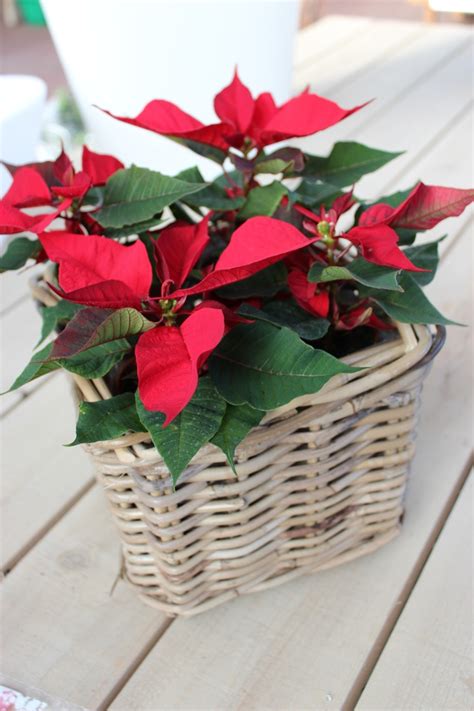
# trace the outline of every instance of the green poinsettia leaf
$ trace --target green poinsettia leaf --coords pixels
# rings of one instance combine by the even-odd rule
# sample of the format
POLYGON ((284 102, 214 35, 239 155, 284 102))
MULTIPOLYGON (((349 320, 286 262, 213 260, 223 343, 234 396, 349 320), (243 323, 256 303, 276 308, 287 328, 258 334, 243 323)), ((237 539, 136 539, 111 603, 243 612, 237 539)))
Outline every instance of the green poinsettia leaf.
POLYGON ((226 403, 220 396, 209 377, 204 377, 200 379, 198 387, 192 399, 184 409, 167 427, 163 428, 165 417, 162 413, 145 410, 137 391, 136 402, 138 414, 143 425, 150 434, 152 440, 170 471, 174 485, 193 457, 203 445, 210 441, 220 427, 226 408, 226 403))
POLYGON ((80 402, 76 430, 76 437, 68 446, 73 446, 79 444, 110 440, 121 436, 129 432, 143 432, 143 426, 138 416, 136 408, 135 397, 133 393, 123 393, 106 400, 94 402, 80 402))
POLYGON ((54 342, 49 343, 33 355, 30 361, 17 378, 7 392, 15 390, 32 381, 61 367, 73 373, 86 378, 100 378, 109 372, 111 368, 123 358, 126 352, 130 350, 131 346, 125 339, 123 339, 104 344, 80 353, 68 359, 61 359, 50 360, 54 342))
POLYGON ((361 296, 370 297, 393 319, 404 323, 425 324, 442 324, 446 325, 457 323, 445 317, 432 305, 412 275, 405 272, 400 275, 400 282, 403 292, 383 291, 361 286, 360 290, 361 296))
POLYGON ((210 374, 221 395, 231 404, 240 405, 245 403, 259 410, 270 410, 280 406, 301 395, 316 393, 334 374, 354 372, 359 369, 353 369, 326 353, 315 349, 301 340, 294 332, 287 328, 280 328, 264 322, 256 322, 249 325, 240 325, 233 329, 219 344, 209 362, 210 374))
POLYGON ((192 166, 181 171, 174 176, 177 179, 190 183, 200 184, 204 186, 207 184, 201 172, 197 166, 192 166))
POLYGON ((401 155, 401 152, 388 152, 372 148, 356 142, 337 142, 328 157, 322 157, 305 154, 306 162, 302 175, 314 177, 340 187, 346 187, 354 184, 363 176, 380 168, 390 161, 401 155))
POLYGON ((163 220, 159 214, 151 219, 131 225, 126 225, 122 227, 114 228, 104 228, 103 233, 106 236, 114 239, 122 237, 128 237, 134 235, 142 235, 162 224, 163 220))
POLYGON ((239 211, 238 216, 239 220, 246 220, 252 217, 259 216, 272 216, 279 206, 282 199, 288 192, 286 188, 278 181, 274 181, 271 185, 255 187, 248 194, 245 203, 239 211))
POLYGON ((303 179, 298 188, 289 195, 293 202, 303 203, 306 206, 312 208, 318 207, 323 204, 328 208, 336 198, 343 194, 339 188, 329 183, 308 179, 303 179))
POLYGON ((259 424, 265 413, 263 411, 257 410, 245 404, 236 406, 228 404, 226 408, 224 416, 218 430, 211 440, 211 442, 221 449, 225 455, 230 466, 236 475, 234 460, 235 450, 251 430, 259 424))
POLYGON ((268 298, 273 296, 287 286, 287 270, 285 266, 281 261, 264 269, 252 276, 239 282, 222 287, 216 291, 217 296, 222 299, 239 300, 252 297, 264 297, 268 298))
POLYGON ((280 158, 274 158, 268 157, 267 159, 257 162, 254 173, 259 174, 276 174, 283 173, 287 170, 292 168, 293 164, 293 160, 284 160, 280 158))
POLYGON ((271 174, 284 173, 285 177, 288 177, 301 174, 303 170, 305 162, 305 157, 301 149, 293 147, 286 146, 276 150, 267 155, 263 150, 256 158, 254 172, 271 174))
POLYGON ((25 265, 28 260, 37 257, 40 253, 42 248, 41 243, 37 240, 31 240, 26 237, 17 237, 10 241, 4 254, 0 256, 0 273, 5 271, 16 270, 25 265))
POLYGON ((445 239, 446 235, 436 241, 406 248, 404 251, 410 260, 418 267, 429 270, 425 272, 415 272, 411 274, 412 278, 421 286, 425 286, 433 280, 437 270, 439 262, 439 243, 445 239))
POLYGON ((7 392, 13 391, 34 380, 59 368, 60 364, 56 362, 46 362, 51 352, 53 344, 49 343, 32 357, 30 361, 16 379, 7 392))
POLYGON ((240 196, 233 198, 228 196, 226 190, 229 186, 228 182, 223 184, 222 179, 218 179, 207 185, 204 183, 204 179, 197 166, 180 172, 176 177, 187 182, 204 184, 204 187, 197 192, 184 198, 182 202, 194 208, 202 207, 217 211, 238 210, 245 202, 245 198, 240 196))
POLYGON ((100 345, 142 333, 153 328, 156 324, 148 320, 139 312, 133 308, 111 309, 100 309, 92 307, 80 309, 69 322, 64 330, 59 334, 54 343, 50 358, 52 360, 70 358, 84 351, 100 345))
POLYGON ((374 264, 359 256, 351 262, 344 266, 327 266, 317 263, 312 266, 308 274, 308 280, 314 283, 327 282, 342 280, 354 280, 360 283, 374 288, 401 291, 401 288, 398 281, 399 270, 374 264))
POLYGON ((412 245, 415 240, 417 235, 417 231, 408 229, 400 228, 396 228, 395 231, 399 237, 398 242, 398 246, 403 246, 412 245))
POLYGON ((186 196, 201 189, 201 185, 188 182, 144 168, 133 166, 126 169, 119 170, 112 175, 107 182, 104 191, 104 199, 102 208, 94 213, 94 217, 104 228, 120 228, 124 226, 136 225, 155 218, 165 207, 186 196))
POLYGON ((120 339, 100 345, 79 353, 70 358, 62 359, 55 361, 62 367, 68 371, 86 378, 93 379, 100 378, 106 375, 112 368, 115 365, 121 361, 125 355, 131 348, 130 343, 125 339, 120 339))
POLYGON ((185 146, 197 154, 207 158, 221 165, 225 160, 228 153, 214 146, 183 138, 167 136, 172 140, 185 146))
POLYGON ((327 333, 330 324, 328 320, 314 316, 302 309, 292 301, 280 301, 270 302, 258 309, 249 304, 243 304, 238 310, 239 314, 250 319, 256 319, 267 322, 280 327, 288 327, 297 333, 302 339, 311 341, 320 339, 327 333))
POLYGON ((39 345, 52 333, 60 326, 70 321, 77 312, 83 308, 83 306, 64 300, 60 300, 56 305, 48 307, 43 307, 41 310, 41 314, 43 322, 40 339, 37 345, 39 345))

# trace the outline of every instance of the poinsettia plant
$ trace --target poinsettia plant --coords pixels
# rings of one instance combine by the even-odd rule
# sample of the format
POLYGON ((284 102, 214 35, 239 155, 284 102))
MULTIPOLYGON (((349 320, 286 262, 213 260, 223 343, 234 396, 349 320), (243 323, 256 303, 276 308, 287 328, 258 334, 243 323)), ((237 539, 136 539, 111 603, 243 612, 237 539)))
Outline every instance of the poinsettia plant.
POLYGON ((201 446, 210 441, 223 450, 233 468, 235 448, 266 412, 319 389, 335 374, 353 371, 340 357, 352 348, 389 337, 395 322, 434 324, 450 323, 428 300, 421 289, 435 276, 439 243, 414 240, 446 217, 457 215, 473 200, 474 191, 417 184, 414 188, 367 204, 356 197, 356 180, 400 155, 351 142, 337 143, 327 157, 310 155, 295 147, 268 148, 273 144, 325 130, 363 107, 345 108, 307 91, 278 107, 268 92, 254 98, 236 73, 231 83, 214 98, 217 121, 206 126, 168 101, 152 100, 137 117, 117 119, 171 138, 219 164, 220 176, 207 183, 196 166, 171 177, 135 165, 126 169, 118 159, 83 149, 81 170, 77 170, 63 150, 55 161, 10 168, 13 184, 0 202, 0 233, 25 235, 13 238, 0 261, 1 270, 16 270, 30 263, 51 262, 44 279, 59 298, 55 306, 44 307, 40 347, 11 389, 61 367, 87 378, 106 378, 112 398, 80 406, 75 443, 99 441, 146 429, 170 470, 174 483, 201 446))

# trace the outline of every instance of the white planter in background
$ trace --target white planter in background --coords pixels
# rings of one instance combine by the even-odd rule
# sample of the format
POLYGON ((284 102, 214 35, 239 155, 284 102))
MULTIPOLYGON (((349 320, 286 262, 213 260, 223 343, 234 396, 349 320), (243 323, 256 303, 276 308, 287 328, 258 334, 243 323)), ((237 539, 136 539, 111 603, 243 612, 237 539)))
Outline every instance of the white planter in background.
POLYGON ((293 45, 299 9, 297 0, 77 0, 41 0, 47 22, 70 84, 93 140, 95 150, 114 153, 127 164, 131 162, 172 173, 197 162, 202 166, 210 162, 195 157, 182 147, 162 137, 115 121, 91 106, 96 104, 121 115, 135 116, 149 100, 160 97, 169 100, 203 121, 214 120, 212 101, 213 95, 231 80, 234 66, 238 66, 241 79, 256 93, 269 89, 279 102, 288 98, 291 84, 293 45))
MULTIPOLYGON (((47 92, 46 82, 37 77, 26 75, 0 75, 0 160, 17 165, 35 161, 40 134, 47 92)), ((10 174, 4 166, 0 165, 0 197, 4 195, 12 181, 10 174)), ((4 250, 10 238, 4 235, 0 235, 0 255, 4 250)))
POLYGON ((33 75, 0 75, 0 160, 16 164, 32 162, 36 159, 36 151, 40 136, 42 119, 47 93, 47 87, 43 80, 33 75))

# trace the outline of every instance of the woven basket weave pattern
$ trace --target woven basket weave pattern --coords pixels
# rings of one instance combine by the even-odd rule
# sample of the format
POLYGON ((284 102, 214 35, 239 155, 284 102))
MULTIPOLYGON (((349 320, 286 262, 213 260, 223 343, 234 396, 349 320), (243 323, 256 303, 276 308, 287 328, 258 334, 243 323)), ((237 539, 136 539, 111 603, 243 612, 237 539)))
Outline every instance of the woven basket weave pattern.
MULTIPOLYGON (((336 376, 316 395, 301 398, 266 415, 260 426, 254 429, 237 450, 237 478, 220 450, 212 445, 205 445, 190 463, 173 492, 169 472, 146 433, 130 434, 113 441, 84 446, 95 462, 98 480, 106 493, 121 536, 125 575, 146 602, 170 614, 193 615, 241 594, 254 592, 323 568, 328 568, 372 551, 391 540, 399 532, 409 465, 414 455, 414 435, 422 383, 427 369, 433 336, 427 327, 399 326, 400 338, 344 358, 348 363, 368 366, 369 370, 336 376)), ((111 396, 103 380, 89 381, 73 376, 80 397, 92 401, 111 396)), ((52 296, 41 286, 35 288, 35 297, 50 304, 52 296)))

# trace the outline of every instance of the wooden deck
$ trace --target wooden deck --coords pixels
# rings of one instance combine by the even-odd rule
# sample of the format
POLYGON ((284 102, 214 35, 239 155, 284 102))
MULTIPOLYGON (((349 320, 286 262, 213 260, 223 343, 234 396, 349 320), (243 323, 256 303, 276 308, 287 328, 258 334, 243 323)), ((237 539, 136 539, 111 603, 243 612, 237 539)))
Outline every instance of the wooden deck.
MULTIPOLYGON (((112 592, 119 565, 119 544, 101 492, 93 483, 91 468, 82 452, 61 447, 73 438, 74 414, 65 377, 58 373, 2 400, 2 564, 5 575, 2 593, 1 683, 65 709, 117 709, 121 711, 250 710, 299 711, 305 709, 420 710, 472 709, 474 705, 474 674, 472 662, 472 483, 468 478, 472 463, 472 329, 453 327, 427 382, 403 532, 398 539, 373 555, 260 594, 242 598, 192 619, 171 620, 140 603, 121 580, 112 592)), ((295 89, 310 83, 314 89, 348 107, 375 96, 377 101, 328 132, 305 142, 308 151, 327 152, 333 140, 351 138, 389 150, 407 149, 407 153, 362 181, 358 194, 372 196, 412 185, 420 176, 428 183, 468 187, 472 182, 472 35, 467 28, 336 17, 326 19, 300 32, 295 65, 295 89)), ((447 233, 439 277, 429 288, 430 299, 454 320, 472 324, 472 214, 448 222, 432 234, 447 233)), ((3 356, 0 385, 3 390, 27 360, 36 337, 38 317, 26 294, 26 278, 5 275, 0 279, 3 356)))

